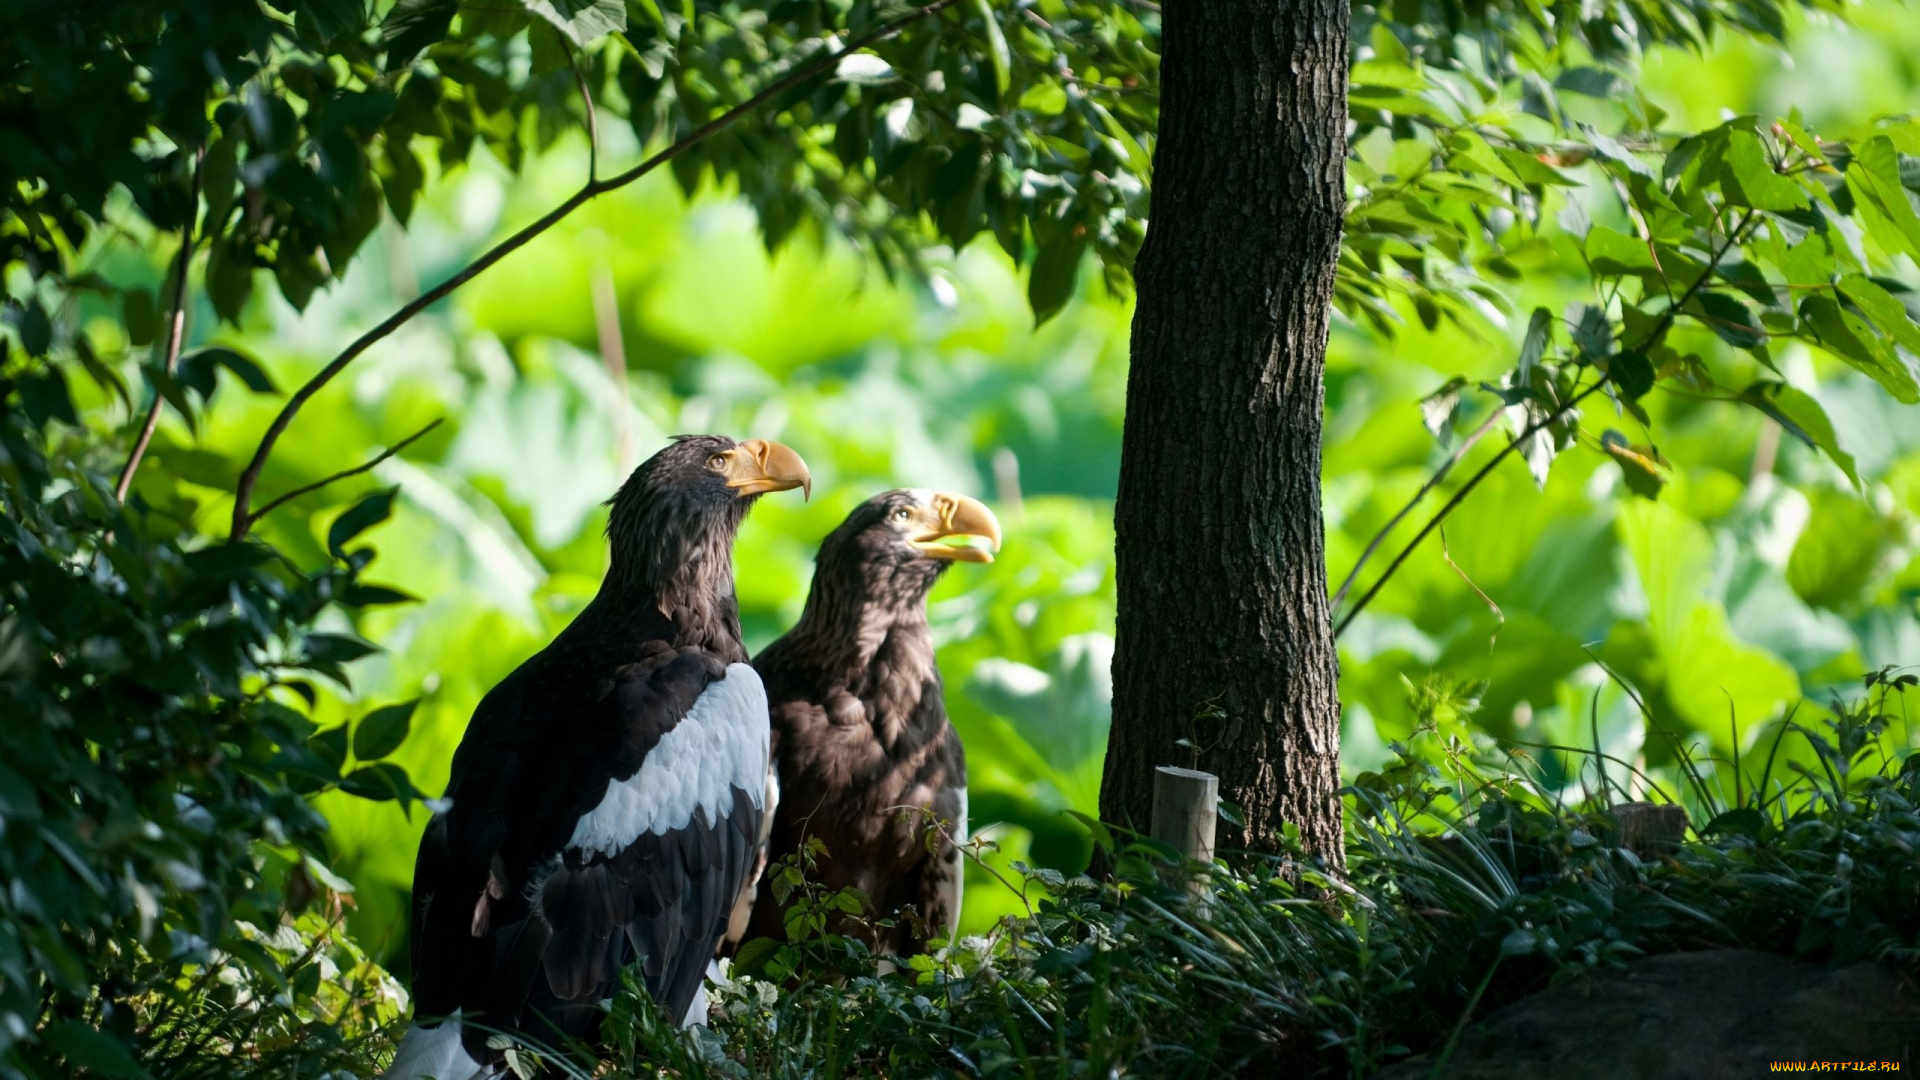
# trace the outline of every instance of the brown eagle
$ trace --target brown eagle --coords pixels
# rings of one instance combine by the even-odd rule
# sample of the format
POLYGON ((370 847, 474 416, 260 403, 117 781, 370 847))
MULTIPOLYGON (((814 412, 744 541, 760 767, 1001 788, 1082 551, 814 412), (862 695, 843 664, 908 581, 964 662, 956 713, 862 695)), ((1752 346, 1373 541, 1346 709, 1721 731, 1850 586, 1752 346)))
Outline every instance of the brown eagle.
MULTIPOLYGON (((998 551, 1001 527, 986 506, 966 496, 922 490, 894 490, 874 497, 857 508, 822 543, 807 604, 797 625, 752 661, 767 689, 771 713, 775 784, 769 784, 772 819, 765 864, 793 855, 811 834, 828 848, 812 875, 825 888, 856 887, 870 897, 875 915, 895 921, 890 929, 843 924, 835 930, 860 936, 883 956, 923 952, 927 936, 952 934, 960 914, 962 868, 955 840, 965 838, 967 811, 965 760, 961 743, 948 720, 926 612, 926 597, 953 561, 991 562, 988 549, 946 544, 950 538, 979 538, 998 551), (945 835, 928 851, 928 812, 944 823, 945 835), (910 906, 919 919, 897 917, 910 906)), ((762 875, 756 891, 743 896, 728 936, 784 939, 783 912, 773 895, 770 876, 762 875)))
POLYGON ((490 1029, 554 1045, 570 1039, 591 1042, 624 968, 636 965, 648 992, 672 1017, 688 1016, 737 895, 749 877, 762 824, 769 735, 767 698, 741 642, 731 551, 737 529, 759 494, 810 485, 801 457, 778 443, 707 435, 681 437, 637 468, 610 504, 611 565, 598 595, 564 631, 483 697, 454 756, 445 800, 422 839, 415 871, 411 950, 415 1019, 386 1075, 391 1080, 460 1080, 497 1074, 503 1054, 487 1045, 490 1029))

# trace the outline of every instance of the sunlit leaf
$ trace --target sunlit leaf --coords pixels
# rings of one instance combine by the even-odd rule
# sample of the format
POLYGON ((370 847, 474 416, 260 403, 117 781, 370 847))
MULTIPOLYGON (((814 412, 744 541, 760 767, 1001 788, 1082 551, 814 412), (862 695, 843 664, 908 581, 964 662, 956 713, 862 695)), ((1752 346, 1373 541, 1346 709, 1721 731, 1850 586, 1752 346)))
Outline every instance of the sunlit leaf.
POLYGON ((1808 202, 1806 191, 1791 178, 1776 171, 1758 137, 1751 132, 1736 130, 1730 132, 1725 164, 1729 174, 1722 182, 1730 201, 1735 204, 1765 210, 1789 210, 1805 207, 1808 202))
POLYGON ((1650 447, 1634 446, 1624 435, 1610 429, 1602 433, 1602 447, 1621 469, 1624 481, 1633 493, 1647 499, 1656 499, 1667 481, 1667 466, 1650 447))
POLYGON ((562 33, 573 46, 586 46, 602 36, 626 29, 626 8, 623 0, 519 0, 529 12, 544 20, 562 33))
POLYGON ((1855 315, 1842 309, 1832 296, 1812 295, 1802 300, 1799 311, 1826 350, 1846 361, 1878 382, 1898 401, 1909 404, 1920 402, 1920 386, 1913 373, 1884 340, 1855 315))

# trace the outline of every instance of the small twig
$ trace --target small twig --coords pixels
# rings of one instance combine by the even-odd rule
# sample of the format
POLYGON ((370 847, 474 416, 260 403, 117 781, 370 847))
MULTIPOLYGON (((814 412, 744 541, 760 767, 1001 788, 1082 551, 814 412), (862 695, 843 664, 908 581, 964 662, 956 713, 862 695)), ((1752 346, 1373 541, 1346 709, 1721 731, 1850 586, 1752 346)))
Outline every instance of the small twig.
POLYGON ((1479 597, 1488 606, 1495 616, 1497 621, 1489 642, 1489 653, 1493 652, 1497 645, 1497 637, 1505 622, 1504 612, 1496 602, 1452 559, 1445 535, 1444 525, 1439 530, 1442 555, 1445 562, 1479 597))
POLYGON ((1458 446, 1405 506, 1383 527, 1374 536, 1333 597, 1330 606, 1336 609, 1344 599, 1366 563, 1397 525, 1423 501, 1426 496, 1446 478, 1450 471, 1497 422, 1501 415, 1501 410, 1495 407, 1483 423, 1458 446))
MULTIPOLYGON (((173 376, 182 345, 190 263, 196 240, 205 150, 204 144, 196 149, 190 184, 191 192, 188 206, 189 220, 182 228, 181 246, 176 265, 176 279, 164 361, 165 375, 173 376)), ((133 479, 156 430, 165 399, 156 384, 152 401, 143 425, 115 487, 116 501, 126 502, 133 479)))
POLYGON ((628 413, 630 408, 628 376, 617 296, 611 270, 603 263, 596 268, 591 277, 590 289, 599 346, 612 393, 609 405, 609 415, 614 437, 619 477, 624 478, 634 467, 634 442, 628 413))
POLYGON ((437 418, 420 430, 392 445, 370 460, 358 466, 335 473, 320 480, 292 490, 274 499, 247 517, 249 526, 283 504, 343 479, 370 471, 440 425, 445 418, 437 418))
POLYGON ((245 538, 254 516, 249 513, 250 498, 274 446, 303 406, 355 359, 427 308, 540 235, 595 197, 627 186, 758 108, 764 102, 832 68, 847 54, 896 34, 911 24, 951 6, 957 0, 936 0, 846 43, 840 50, 824 52, 630 169, 606 179, 596 179, 533 222, 503 240, 444 281, 407 304, 357 339, 295 392, 265 432, 256 451, 236 483, 230 542, 245 538))

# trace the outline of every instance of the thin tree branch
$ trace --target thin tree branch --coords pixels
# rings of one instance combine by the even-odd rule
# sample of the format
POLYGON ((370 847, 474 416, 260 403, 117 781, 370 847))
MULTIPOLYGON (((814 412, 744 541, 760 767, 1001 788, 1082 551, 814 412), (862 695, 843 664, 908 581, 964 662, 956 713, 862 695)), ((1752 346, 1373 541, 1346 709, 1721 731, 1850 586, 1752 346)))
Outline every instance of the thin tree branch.
POLYGON ((1495 407, 1483 423, 1468 436, 1448 457, 1405 506, 1382 528, 1377 532, 1356 562, 1332 599, 1330 606, 1336 609, 1346 596, 1361 570, 1387 537, 1424 499, 1436 487, 1449 475, 1451 470, 1497 422, 1501 415, 1501 410, 1495 407))
MULTIPOLYGON (((597 111, 582 69, 580 65, 577 50, 562 34, 561 42, 567 53, 584 106, 586 123, 589 140, 589 186, 598 179, 597 161, 598 147, 597 122, 597 111)), ((553 32, 558 36, 560 32, 556 28, 553 32)))
POLYGON ((1557 420, 1566 412, 1607 384, 1603 378, 1523 430, 1472 476, 1424 526, 1420 531, 1398 554, 1390 565, 1335 627, 1336 638, 1368 604, 1410 555, 1496 466, 1535 434, 1557 420))
POLYGON ((370 347, 387 337, 412 318, 544 232, 596 196, 625 187, 719 131, 733 124, 768 100, 832 68, 846 54, 888 38, 917 21, 951 6, 957 0, 937 0, 850 41, 840 51, 826 51, 632 168, 603 180, 595 179, 541 217, 495 245, 459 271, 404 306, 356 340, 294 393, 263 435, 256 452, 237 481, 229 541, 243 540, 254 517, 248 510, 252 492, 277 441, 306 402, 370 347))
MULTIPOLYGON (((205 148, 203 144, 196 149, 190 184, 189 221, 182 227, 181 246, 176 265, 176 279, 163 369, 168 376, 173 375, 182 345, 190 263, 197 238, 200 198, 202 189, 205 148)), ((134 477, 155 432, 165 399, 156 384, 152 401, 140 432, 115 486, 115 499, 123 504, 126 500, 134 477)))
POLYGON ((434 420, 421 429, 392 445, 370 460, 358 466, 332 474, 320 480, 292 490, 274 499, 258 510, 251 513, 248 522, 249 526, 278 507, 294 499, 346 478, 370 471, 434 429, 444 421, 444 417, 434 420))
MULTIPOLYGON (((1401 551, 1387 569, 1337 624, 1334 631, 1336 638, 1368 604, 1417 547, 1507 455, 1514 452, 1529 438, 1610 382, 1610 378, 1598 381, 1526 428, 1472 476, 1401 551)), ((1682 308, 1715 276, 1720 261, 1735 244, 1755 214, 1750 209, 1735 227, 1729 230, 1725 242, 1697 278, 1676 302, 1669 306, 1635 351, 1643 351, 1659 341, 1672 324, 1682 308)))

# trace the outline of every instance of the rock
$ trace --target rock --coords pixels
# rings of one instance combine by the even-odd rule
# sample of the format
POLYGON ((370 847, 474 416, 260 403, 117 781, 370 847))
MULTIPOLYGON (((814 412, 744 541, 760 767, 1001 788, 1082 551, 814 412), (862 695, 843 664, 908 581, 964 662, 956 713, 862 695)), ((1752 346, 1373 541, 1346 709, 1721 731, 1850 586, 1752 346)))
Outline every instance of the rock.
MULTIPOLYGON (((1910 1069, 1920 1055, 1920 992, 1894 968, 1869 962, 1833 969, 1743 949, 1662 955, 1639 961, 1622 970, 1578 978, 1504 1007, 1464 1030, 1443 1076, 1455 1080, 1714 1080, 1767 1074, 1770 1062, 1900 1062, 1910 1069)), ((1396 1064, 1376 1075, 1379 1080, 1424 1080, 1433 1072, 1434 1054, 1396 1064)))

